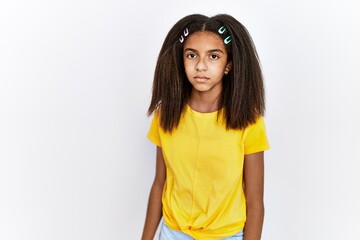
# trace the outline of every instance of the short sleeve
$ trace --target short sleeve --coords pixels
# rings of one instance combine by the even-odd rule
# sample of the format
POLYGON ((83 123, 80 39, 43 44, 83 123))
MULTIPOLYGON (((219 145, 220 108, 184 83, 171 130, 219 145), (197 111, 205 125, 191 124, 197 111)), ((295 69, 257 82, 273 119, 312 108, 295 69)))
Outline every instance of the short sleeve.
POLYGON ((152 119, 151 123, 147 136, 149 140, 153 143, 158 146, 161 146, 160 133, 159 134, 160 129, 159 124, 159 119, 157 114, 154 114, 152 119))
POLYGON ((259 117, 256 123, 249 126, 245 129, 244 149, 244 153, 246 154, 250 154, 267 150, 270 148, 266 133, 265 123, 263 117, 259 117))

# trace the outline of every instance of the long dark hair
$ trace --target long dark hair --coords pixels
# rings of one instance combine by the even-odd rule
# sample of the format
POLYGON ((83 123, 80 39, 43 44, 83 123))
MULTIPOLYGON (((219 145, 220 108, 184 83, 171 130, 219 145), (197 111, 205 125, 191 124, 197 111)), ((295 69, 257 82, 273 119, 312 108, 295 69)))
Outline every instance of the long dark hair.
POLYGON ((161 48, 155 70, 151 102, 148 111, 148 116, 155 112, 159 114, 161 128, 166 132, 170 132, 178 126, 180 119, 192 90, 192 86, 186 77, 183 59, 183 44, 192 33, 202 31, 214 32, 223 39, 231 40, 231 42, 225 45, 228 55, 228 61, 232 61, 232 68, 228 75, 224 75, 222 83, 223 86, 218 108, 220 111, 217 113, 223 115, 227 129, 242 129, 256 122, 257 118, 264 115, 265 107, 265 98, 262 73, 258 56, 253 42, 247 30, 241 23, 231 16, 226 14, 221 14, 211 17, 198 14, 192 14, 181 19, 172 27, 167 35, 161 48), (226 31, 220 34, 219 29, 224 26, 226 31))

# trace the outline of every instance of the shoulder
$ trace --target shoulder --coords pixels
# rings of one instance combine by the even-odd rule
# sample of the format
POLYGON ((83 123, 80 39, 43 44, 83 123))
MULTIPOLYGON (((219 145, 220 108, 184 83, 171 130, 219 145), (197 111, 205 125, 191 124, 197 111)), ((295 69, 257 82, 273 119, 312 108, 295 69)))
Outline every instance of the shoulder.
POLYGON ((260 118, 257 118, 256 122, 250 125, 244 130, 245 146, 245 154, 249 154, 252 153, 266 150, 270 148, 267 136, 264 118, 262 117, 258 117, 260 118))
POLYGON ((260 117, 257 117, 254 123, 250 124, 244 129, 245 133, 248 132, 250 132, 256 129, 264 129, 265 131, 265 121, 263 116, 258 116, 260 117))

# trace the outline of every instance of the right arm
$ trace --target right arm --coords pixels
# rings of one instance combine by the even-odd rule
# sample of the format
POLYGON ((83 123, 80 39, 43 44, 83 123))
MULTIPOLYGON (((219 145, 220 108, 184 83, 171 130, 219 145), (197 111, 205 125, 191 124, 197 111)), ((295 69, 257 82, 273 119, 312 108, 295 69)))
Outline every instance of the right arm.
POLYGON ((153 184, 151 188, 148 204, 146 218, 143 232, 141 240, 153 240, 155 234, 160 221, 162 216, 162 194, 166 178, 166 169, 162 153, 161 147, 157 147, 156 156, 156 169, 155 178, 153 184))

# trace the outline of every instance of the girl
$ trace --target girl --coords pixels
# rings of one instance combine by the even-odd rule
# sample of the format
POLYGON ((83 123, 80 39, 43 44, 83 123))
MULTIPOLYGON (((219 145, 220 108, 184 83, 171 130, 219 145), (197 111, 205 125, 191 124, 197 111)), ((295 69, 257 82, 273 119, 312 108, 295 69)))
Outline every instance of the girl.
POLYGON ((160 240, 193 239, 233 239, 260 240, 264 214, 263 197, 264 159, 263 151, 269 149, 263 117, 265 107, 262 75, 257 54, 252 40, 244 26, 231 16, 222 14, 210 18, 199 14, 185 16, 172 27, 165 40, 161 49, 155 71, 152 98, 148 111, 148 115, 154 114, 148 135, 149 139, 157 146, 155 179, 151 189, 142 240, 152 240, 161 219, 160 240))

